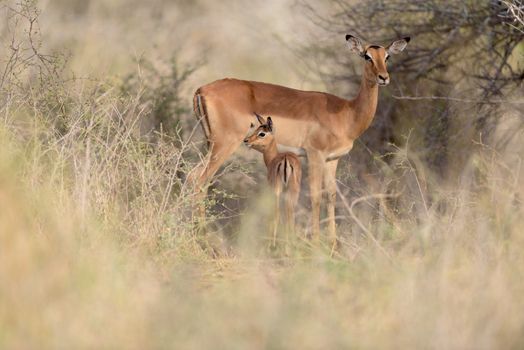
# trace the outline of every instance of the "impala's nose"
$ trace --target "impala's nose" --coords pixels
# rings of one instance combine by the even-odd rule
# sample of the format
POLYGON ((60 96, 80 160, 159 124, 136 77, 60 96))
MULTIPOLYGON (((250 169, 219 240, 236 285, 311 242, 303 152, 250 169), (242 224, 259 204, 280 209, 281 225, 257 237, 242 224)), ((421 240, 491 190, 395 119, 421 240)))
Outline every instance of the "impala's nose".
POLYGON ((248 139, 247 138, 242 141, 246 144, 248 143, 248 139))
POLYGON ((390 80, 388 75, 378 75, 378 83, 381 85, 385 85, 389 84, 389 80, 390 80))

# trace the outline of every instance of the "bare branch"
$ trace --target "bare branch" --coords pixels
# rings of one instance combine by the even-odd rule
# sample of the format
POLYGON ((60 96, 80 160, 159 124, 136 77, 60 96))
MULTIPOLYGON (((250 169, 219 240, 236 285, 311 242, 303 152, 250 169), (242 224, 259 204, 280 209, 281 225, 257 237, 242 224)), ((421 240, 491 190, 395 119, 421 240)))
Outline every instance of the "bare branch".
POLYGON ((486 100, 468 99, 458 98, 443 96, 404 96, 392 95, 393 98, 400 100, 442 100, 458 102, 478 104, 524 104, 524 100, 515 100, 517 101, 505 100, 500 99, 498 100, 486 100))
POLYGON ((512 19, 512 23, 508 23, 511 27, 523 33, 524 33, 524 4, 522 0, 505 0, 501 2, 507 7, 507 13, 505 17, 512 19))

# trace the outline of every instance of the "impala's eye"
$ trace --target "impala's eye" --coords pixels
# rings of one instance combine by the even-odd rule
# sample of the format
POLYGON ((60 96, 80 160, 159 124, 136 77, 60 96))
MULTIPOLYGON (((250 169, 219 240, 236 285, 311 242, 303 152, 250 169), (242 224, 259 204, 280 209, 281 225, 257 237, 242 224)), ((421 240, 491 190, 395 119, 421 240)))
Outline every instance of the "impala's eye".
POLYGON ((365 60, 368 61, 372 61, 372 57, 366 53, 364 56, 365 60))
POLYGON ((262 132, 261 131, 258 135, 258 137, 263 138, 266 136, 266 133, 262 132))
POLYGON ((386 63, 389 59, 390 57, 388 54, 385 58, 386 63))

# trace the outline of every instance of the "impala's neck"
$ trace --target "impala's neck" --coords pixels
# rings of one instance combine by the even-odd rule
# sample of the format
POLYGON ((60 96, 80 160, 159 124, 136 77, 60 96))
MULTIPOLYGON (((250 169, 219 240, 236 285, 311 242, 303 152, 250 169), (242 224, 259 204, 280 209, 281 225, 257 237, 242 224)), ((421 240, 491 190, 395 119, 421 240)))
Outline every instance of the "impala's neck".
POLYGON ((269 167, 269 165, 274 158, 278 155, 277 144, 275 138, 273 138, 266 148, 265 148, 263 152, 263 156, 266 167, 269 167))
POLYGON ((370 125, 375 115, 378 101, 378 84, 373 80, 366 76, 366 72, 364 71, 359 92, 357 96, 353 101, 353 109, 355 121, 354 121, 356 125, 353 125, 352 131, 356 132, 355 138, 356 137, 360 136, 370 125))

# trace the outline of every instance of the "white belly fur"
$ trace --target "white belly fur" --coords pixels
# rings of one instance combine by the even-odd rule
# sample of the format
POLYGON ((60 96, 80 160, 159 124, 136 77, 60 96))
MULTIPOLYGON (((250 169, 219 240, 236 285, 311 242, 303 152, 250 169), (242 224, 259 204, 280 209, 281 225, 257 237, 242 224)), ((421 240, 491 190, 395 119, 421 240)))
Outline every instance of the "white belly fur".
POLYGON ((327 160, 334 160, 339 158, 349 153, 350 149, 342 151, 338 152, 335 152, 328 155, 327 160))
MULTIPOLYGON (((305 149, 300 147, 296 147, 288 146, 280 144, 277 144, 277 149, 279 153, 290 152, 295 154, 300 157, 306 157, 307 155, 305 149)), ((338 150, 329 154, 328 155, 326 159, 327 160, 334 160, 339 158, 347 154, 351 151, 352 147, 352 144, 351 146, 343 149, 338 150)))
POLYGON ((295 154, 298 156, 300 156, 305 157, 306 155, 305 149, 300 147, 296 147, 288 146, 280 144, 277 144, 277 149, 279 153, 290 152, 295 154))
POLYGON ((352 143, 349 147, 337 150, 336 151, 329 154, 328 155, 327 160, 334 160, 339 158, 347 154, 351 151, 352 147, 352 143))

